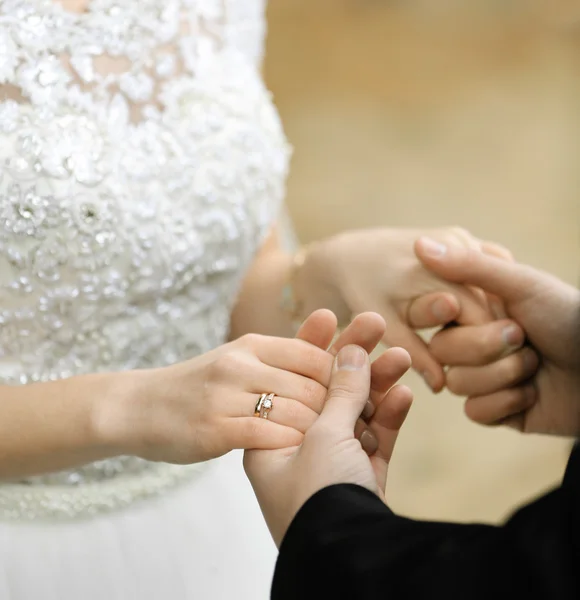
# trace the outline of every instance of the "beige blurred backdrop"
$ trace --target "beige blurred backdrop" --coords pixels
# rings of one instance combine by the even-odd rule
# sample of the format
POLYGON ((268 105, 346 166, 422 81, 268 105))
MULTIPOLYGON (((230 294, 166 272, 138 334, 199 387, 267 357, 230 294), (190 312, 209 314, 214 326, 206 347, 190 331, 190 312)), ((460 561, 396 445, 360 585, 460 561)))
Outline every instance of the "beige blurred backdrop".
MULTIPOLYGON (((551 271, 575 284, 580 273, 579 199, 580 115, 580 2, 561 0, 470 0, 270 0, 268 54, 265 71, 295 151, 287 201, 300 239, 305 242, 354 226, 464 226, 479 236, 504 243, 522 260, 551 271)), ((433 397, 417 377, 408 377, 416 393, 416 401, 393 462, 388 492, 393 506, 406 515, 437 519, 499 521, 521 503, 559 481, 570 446, 564 441, 482 428, 468 422, 463 415, 462 400, 446 394, 433 397)))

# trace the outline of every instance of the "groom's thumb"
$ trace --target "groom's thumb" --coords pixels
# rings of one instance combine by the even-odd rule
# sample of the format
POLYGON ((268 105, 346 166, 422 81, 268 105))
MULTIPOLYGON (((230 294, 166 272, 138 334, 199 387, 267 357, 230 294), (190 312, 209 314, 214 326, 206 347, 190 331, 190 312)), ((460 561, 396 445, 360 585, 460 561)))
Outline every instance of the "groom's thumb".
POLYGON ((457 245, 445 245, 426 237, 422 237, 415 243, 415 253, 424 266, 437 275, 449 281, 461 284, 477 286, 485 291, 496 295, 508 302, 517 302, 526 297, 535 286, 542 281, 543 275, 530 267, 501 259, 478 250, 457 245))
POLYGON ((336 358, 328 390, 327 399, 320 420, 330 427, 337 429, 346 429, 353 431, 356 423, 367 403, 370 391, 370 364, 368 354, 361 348, 355 345, 349 345, 340 350, 336 358))

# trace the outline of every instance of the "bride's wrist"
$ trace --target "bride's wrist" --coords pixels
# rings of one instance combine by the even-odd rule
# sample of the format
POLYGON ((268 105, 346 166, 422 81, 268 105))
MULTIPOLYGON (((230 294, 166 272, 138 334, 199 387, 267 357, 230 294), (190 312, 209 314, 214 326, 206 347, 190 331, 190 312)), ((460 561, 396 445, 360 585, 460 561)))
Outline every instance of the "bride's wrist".
POLYGON ((138 449, 143 443, 144 436, 143 411, 139 411, 140 401, 147 386, 145 382, 147 371, 129 371, 104 375, 104 380, 98 391, 98 399, 93 403, 92 418, 92 430, 95 440, 109 456, 132 455, 138 455, 138 449))
POLYGON ((320 241, 303 247, 296 255, 285 293, 285 298, 292 298, 289 303, 290 309, 296 320, 302 321, 315 310, 325 308, 332 310, 338 318, 339 324, 343 325, 349 321, 351 316, 349 309, 343 300, 339 288, 336 284, 338 276, 338 267, 333 260, 331 249, 326 241, 320 241))
POLYGON ((305 319, 306 313, 304 308, 305 302, 305 296, 297 286, 297 282, 305 263, 309 250, 309 246, 301 246, 292 257, 285 280, 285 283, 282 292, 280 305, 290 320, 297 325, 305 319))

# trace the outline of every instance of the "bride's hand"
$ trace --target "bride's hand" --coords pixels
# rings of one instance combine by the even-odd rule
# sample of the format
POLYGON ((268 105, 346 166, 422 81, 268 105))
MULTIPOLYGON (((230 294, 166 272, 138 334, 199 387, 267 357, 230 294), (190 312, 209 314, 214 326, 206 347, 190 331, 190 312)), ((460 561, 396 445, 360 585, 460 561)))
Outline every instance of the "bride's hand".
MULTIPOLYGON (((318 311, 305 322, 300 334, 303 339, 290 339, 248 335, 188 361, 168 367, 122 374, 127 392, 114 397, 100 416, 103 437, 122 454, 131 454, 150 460, 184 464, 208 460, 222 455, 234 449, 260 448, 264 449, 281 448, 300 444, 303 434, 314 422, 322 409, 335 356, 326 350, 336 330, 336 318, 327 311, 318 311), (268 419, 256 418, 254 414, 256 403, 262 393, 276 393, 268 419)), ((379 342, 384 332, 384 321, 377 315, 360 315, 342 335, 343 343, 356 342, 371 351, 379 342)))
POLYGON ((384 341, 389 346, 401 346, 410 353, 414 369, 420 373, 433 390, 438 391, 443 387, 445 380, 443 368, 430 352, 427 346, 413 330, 440 326, 454 321, 468 325, 481 325, 494 319, 487 298, 479 291, 443 281, 422 267, 414 252, 414 241, 423 234, 445 243, 458 243, 509 258, 509 253, 496 245, 480 241, 461 228, 426 230, 379 228, 346 232, 314 244, 308 248, 304 263, 298 271, 295 281, 295 291, 305 315, 320 307, 327 307, 337 314, 340 320, 348 320, 351 315, 366 311, 375 311, 384 317, 388 326, 384 341))

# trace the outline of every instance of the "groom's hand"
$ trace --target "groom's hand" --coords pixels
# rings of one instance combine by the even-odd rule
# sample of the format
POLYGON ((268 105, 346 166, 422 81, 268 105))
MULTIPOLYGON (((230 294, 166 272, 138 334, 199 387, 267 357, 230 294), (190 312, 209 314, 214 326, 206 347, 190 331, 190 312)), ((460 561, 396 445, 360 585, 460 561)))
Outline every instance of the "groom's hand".
MULTIPOLYGON (((383 405, 384 398, 398 380, 411 366, 411 360, 407 351, 400 348, 391 348, 378 357, 371 365, 371 387, 369 398, 355 427, 355 437, 360 440, 363 448, 370 455, 378 453, 390 460, 396 434, 410 407, 410 392, 406 389, 399 389, 390 396, 391 401, 383 405), (401 418, 399 408, 405 412, 401 418)), ((331 311, 322 309, 311 314, 299 330, 296 337, 322 349, 328 349, 329 354, 335 358, 340 349, 348 345, 357 345, 370 354, 375 350, 385 336, 386 324, 383 318, 378 313, 369 312, 358 314, 332 344, 337 328, 337 319, 331 311)))
POLYGON ((257 450, 245 452, 244 465, 276 544, 280 544, 291 522, 301 507, 313 494, 329 485, 347 483, 361 485, 382 497, 387 475, 388 460, 398 432, 410 405, 410 392, 401 386, 392 388, 385 396, 376 412, 381 418, 382 426, 390 427, 389 439, 371 459, 363 449, 354 434, 355 426, 368 400, 371 383, 371 367, 367 353, 361 347, 350 345, 341 349, 335 361, 330 380, 327 399, 321 415, 305 435, 303 442, 300 447, 268 451, 257 450))
MULTIPOLYGON (((494 363, 476 362, 477 351, 485 340, 501 339, 502 323, 491 324, 488 329, 460 327, 437 334, 432 342, 432 352, 445 364, 452 366, 447 374, 449 388, 469 397, 466 406, 467 415, 476 422, 489 425, 506 424, 525 432, 580 436, 580 403, 577 396, 580 383, 580 292, 575 288, 546 273, 525 265, 503 260, 454 245, 443 245, 424 237, 416 243, 416 252, 423 265, 444 279, 457 283, 476 286, 500 299, 508 316, 525 330, 529 344, 513 354, 501 352, 501 345, 497 344, 499 355, 494 363)), ((516 346, 524 341, 520 337, 516 346)))

